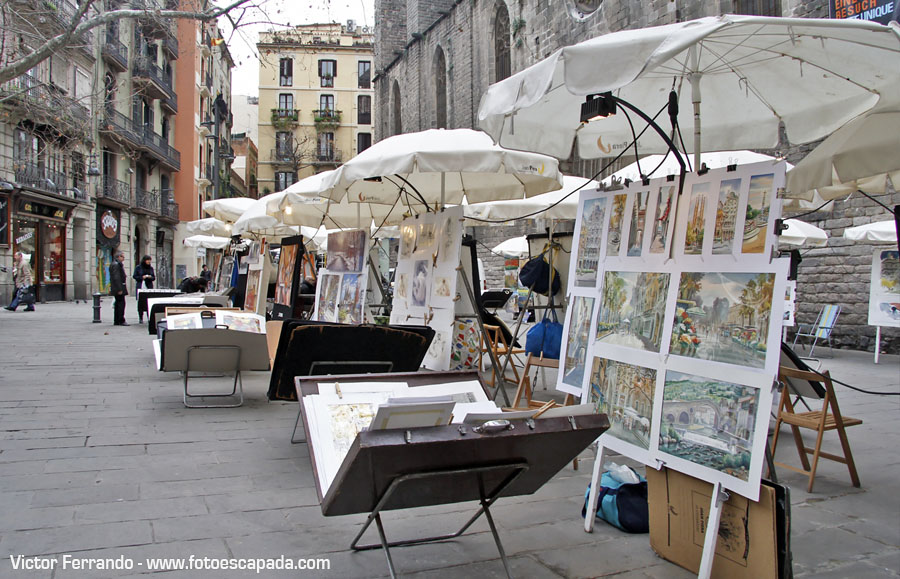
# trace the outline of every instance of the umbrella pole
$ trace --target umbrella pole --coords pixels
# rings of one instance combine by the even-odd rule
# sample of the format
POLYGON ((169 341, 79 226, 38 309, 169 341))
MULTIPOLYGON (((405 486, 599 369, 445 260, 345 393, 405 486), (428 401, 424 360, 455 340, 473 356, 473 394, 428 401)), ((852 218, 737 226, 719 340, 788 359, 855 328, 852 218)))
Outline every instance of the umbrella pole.
MULTIPOLYGON (((700 161, 701 157, 701 118, 700 111, 701 95, 700 84, 701 74, 698 72, 692 72, 690 76, 694 121, 694 171, 701 169, 700 161)), ((692 46, 689 50, 689 57, 691 58, 693 70, 696 71, 699 69, 699 57, 696 46, 692 46)))
POLYGON ((441 189, 440 206, 438 210, 443 211, 445 207, 445 172, 441 172, 441 189))

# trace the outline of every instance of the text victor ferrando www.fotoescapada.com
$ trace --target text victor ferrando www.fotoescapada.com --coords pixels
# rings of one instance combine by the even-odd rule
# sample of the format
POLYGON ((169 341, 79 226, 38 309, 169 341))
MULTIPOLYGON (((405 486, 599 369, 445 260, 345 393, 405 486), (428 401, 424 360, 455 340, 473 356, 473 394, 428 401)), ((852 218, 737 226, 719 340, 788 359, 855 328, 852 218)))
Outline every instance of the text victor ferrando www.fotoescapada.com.
POLYGON ((238 570, 259 572, 273 570, 313 570, 326 571, 331 569, 330 558, 290 558, 283 555, 276 558, 219 558, 190 556, 186 558, 154 558, 138 559, 122 556, 111 558, 80 557, 68 554, 56 556, 38 556, 8 555, 13 571, 54 570, 99 571, 142 569, 152 571, 191 570, 238 570))

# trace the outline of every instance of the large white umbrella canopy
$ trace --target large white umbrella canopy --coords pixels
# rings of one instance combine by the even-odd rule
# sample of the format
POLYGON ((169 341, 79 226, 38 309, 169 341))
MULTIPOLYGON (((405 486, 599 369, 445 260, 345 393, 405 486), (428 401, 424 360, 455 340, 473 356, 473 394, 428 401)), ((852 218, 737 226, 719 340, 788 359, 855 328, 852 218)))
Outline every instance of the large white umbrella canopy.
POLYGON ((894 220, 888 220, 849 228, 845 229, 843 237, 850 240, 859 241, 868 241, 880 243, 896 243, 898 240, 896 226, 894 220))
POLYGON ((195 235, 187 237, 183 241, 184 245, 191 247, 197 247, 211 249, 223 249, 229 246, 231 239, 230 237, 223 237, 204 235, 195 235))
POLYGON ((482 132, 468 129, 436 129, 398 135, 380 141, 345 163, 339 170, 339 179, 330 198, 341 199, 345 193, 350 201, 392 204, 398 200, 415 210, 424 209, 423 201, 434 207, 442 201, 446 204, 462 204, 464 196, 470 203, 527 197, 559 189, 563 184, 557 160, 540 154, 506 150, 493 144, 491 138, 482 132), (400 192, 404 186, 407 193, 401 197, 400 192))
MULTIPOLYGON (((900 35, 895 24, 888 26, 865 21, 725 15, 655 27, 614 32, 559 50, 547 58, 490 87, 482 97, 478 115, 478 124, 502 146, 546 153, 566 160, 576 142, 580 158, 610 157, 619 153, 633 140, 629 116, 639 133, 645 125, 620 106, 617 114, 581 124, 580 108, 587 95, 610 92, 652 117, 667 106, 669 92, 674 88, 678 96, 678 123, 683 132, 687 152, 775 147, 779 141, 779 125, 782 121, 791 143, 803 143, 822 138, 875 105, 882 90, 900 74, 900 35)), ((661 153, 668 148, 650 129, 639 140, 639 153, 661 153)))
POLYGON ((575 219, 577 215, 579 192, 596 190, 599 184, 595 181, 579 177, 563 175, 563 189, 538 195, 524 199, 519 199, 488 202, 464 206, 464 214, 467 219, 466 225, 476 226, 487 224, 483 220, 498 222, 504 220, 510 221, 525 218, 575 219))
POLYGON ((207 235, 225 237, 230 237, 232 234, 231 229, 231 225, 226 223, 219 219, 211 217, 191 221, 186 223, 186 230, 189 235, 207 235))
MULTIPOLYGON (((626 178, 634 182, 642 179, 641 173, 654 178, 680 174, 681 167, 674 155, 667 155, 658 154, 647 156, 617 171, 602 181, 609 184, 614 180, 624 181, 626 178), (648 174, 653 171, 652 175, 648 174)), ((750 151, 721 151, 715 152, 701 153, 700 162, 710 169, 721 168, 731 165, 741 165, 766 161, 775 161, 774 157, 750 151)), ((699 167, 692 167, 696 171, 699 167)))
POLYGON ((521 259, 527 257, 529 254, 529 245, 526 236, 521 236, 519 237, 511 238, 499 244, 492 249, 492 252, 508 258, 516 258, 521 259))
POLYGON ((251 198, 239 197, 237 198, 224 198, 206 201, 203 204, 203 210, 210 216, 225 222, 233 223, 252 205, 255 200, 251 198))
POLYGON ((858 190, 873 194, 884 193, 888 176, 896 187, 900 186, 900 156, 898 150, 900 136, 900 84, 895 84, 893 90, 885 94, 874 109, 849 122, 828 137, 787 173, 787 190, 790 198, 811 201, 817 198, 828 200, 844 197, 858 190))
POLYGON ((826 245, 828 237, 827 232, 820 228, 811 224, 795 219, 785 219, 784 223, 788 229, 783 230, 777 240, 783 244, 797 246, 818 247, 822 247, 826 245))
MULTIPOLYGON (((237 235, 244 234, 254 234, 269 237, 286 237, 300 234, 300 230, 296 227, 286 225, 266 213, 268 195, 264 197, 253 201, 240 217, 236 220, 232 227, 233 233, 237 235)), ((279 195, 278 192, 270 195, 279 195)))

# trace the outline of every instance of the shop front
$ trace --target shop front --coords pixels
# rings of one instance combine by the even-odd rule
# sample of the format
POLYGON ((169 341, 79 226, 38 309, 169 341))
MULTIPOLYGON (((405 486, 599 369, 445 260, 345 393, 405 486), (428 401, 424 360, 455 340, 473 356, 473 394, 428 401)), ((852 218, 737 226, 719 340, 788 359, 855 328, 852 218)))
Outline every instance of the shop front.
POLYGON ((13 223, 13 252, 21 252, 30 263, 34 276, 37 300, 43 301, 61 301, 66 299, 66 240, 68 223, 72 206, 68 207, 24 196, 20 196, 16 201, 13 223))
POLYGON ((109 294, 109 267, 119 246, 121 226, 121 209, 98 205, 96 213, 97 217, 97 230, 96 234, 97 246, 96 275, 98 283, 98 291, 103 294, 109 294))

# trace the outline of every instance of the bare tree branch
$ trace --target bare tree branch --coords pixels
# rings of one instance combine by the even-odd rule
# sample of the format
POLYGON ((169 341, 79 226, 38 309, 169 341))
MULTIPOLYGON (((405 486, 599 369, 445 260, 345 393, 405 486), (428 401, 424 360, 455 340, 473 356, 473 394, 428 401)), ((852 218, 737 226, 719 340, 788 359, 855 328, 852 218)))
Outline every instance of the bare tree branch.
POLYGON ((122 19, 176 19, 181 18, 197 20, 204 22, 216 19, 234 9, 251 1, 249 0, 235 0, 226 6, 204 11, 119 9, 108 11, 101 11, 97 15, 84 18, 94 4, 95 0, 90 0, 81 3, 70 23, 63 32, 50 38, 32 51, 0 66, 0 85, 25 73, 48 58, 57 51, 66 46, 81 35, 103 25, 122 19))

